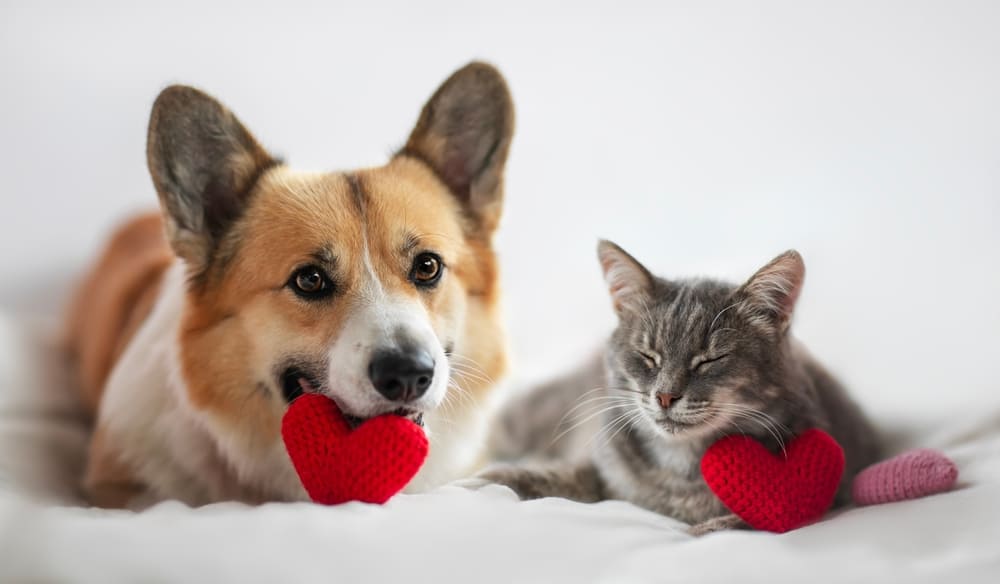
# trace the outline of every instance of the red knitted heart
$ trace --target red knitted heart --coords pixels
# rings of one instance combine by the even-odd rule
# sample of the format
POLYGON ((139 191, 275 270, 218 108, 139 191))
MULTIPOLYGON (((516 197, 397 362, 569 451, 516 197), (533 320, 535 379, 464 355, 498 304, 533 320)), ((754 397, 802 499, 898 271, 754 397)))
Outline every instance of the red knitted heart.
POLYGON ((405 487, 421 467, 428 453, 429 445, 424 431, 410 420, 396 415, 383 415, 368 420, 351 430, 333 400, 316 394, 305 394, 293 401, 282 420, 282 434, 285 446, 302 483, 312 500, 318 503, 332 505, 354 500, 382 504, 405 487))
POLYGON ((756 529, 783 533, 820 519, 831 506, 843 473, 845 460, 842 448, 831 436, 819 429, 809 429, 787 445, 786 453, 775 455, 751 437, 733 435, 724 437, 708 448, 701 462, 702 474, 709 487, 730 510, 756 529))

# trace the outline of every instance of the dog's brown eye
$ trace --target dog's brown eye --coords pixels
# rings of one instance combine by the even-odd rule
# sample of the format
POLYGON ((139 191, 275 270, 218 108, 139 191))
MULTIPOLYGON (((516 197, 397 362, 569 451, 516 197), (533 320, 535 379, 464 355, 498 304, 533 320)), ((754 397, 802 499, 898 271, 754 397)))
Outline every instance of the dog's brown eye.
POLYGON ((315 266, 307 266, 296 271, 290 279, 289 284, 295 293, 301 297, 308 299, 314 299, 324 297, 332 293, 333 289, 332 283, 324 271, 315 266))
POLYGON ((440 257, 435 254, 428 252, 417 255, 413 262, 410 274, 411 281, 418 286, 427 287, 433 286, 439 281, 444 270, 444 265, 440 257))

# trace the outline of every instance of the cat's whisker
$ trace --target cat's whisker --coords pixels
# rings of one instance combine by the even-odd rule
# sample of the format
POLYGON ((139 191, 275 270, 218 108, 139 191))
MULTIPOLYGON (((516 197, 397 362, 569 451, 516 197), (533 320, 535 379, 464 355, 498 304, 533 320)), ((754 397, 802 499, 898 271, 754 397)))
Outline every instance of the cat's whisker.
POLYGON ((605 440, 602 444, 601 449, 612 442, 617 435, 627 428, 631 428, 637 420, 637 416, 641 415, 641 411, 633 411, 627 413, 627 417, 617 425, 617 429, 611 434, 605 440))
POLYGON ((772 436, 779 446, 783 454, 787 456, 786 446, 776 422, 768 415, 746 406, 739 404, 715 404, 709 407, 715 408, 719 412, 740 419, 755 423, 766 431, 772 436))
POLYGON ((621 401, 603 400, 601 401, 588 404, 581 404, 581 406, 589 406, 595 408, 591 410, 576 413, 568 412, 563 416, 555 426, 556 431, 562 428, 568 423, 573 422, 571 426, 564 431, 570 432, 593 419, 602 412, 612 409, 632 407, 630 401, 621 401))
POLYGON ((564 436, 573 430, 588 422, 598 416, 610 411, 623 408, 628 407, 628 404, 614 404, 598 410, 598 411, 591 413, 584 418, 578 421, 568 428, 560 433, 551 440, 550 446, 555 443, 564 436))
MULTIPOLYGON (((597 432, 587 443, 588 448, 594 440, 601 437, 602 435, 606 437, 613 427, 617 425, 622 420, 633 414, 631 410, 626 412, 616 417, 602 426, 599 432, 597 432)), ((602 448, 608 444, 608 440, 602 440, 600 448, 602 448)))
POLYGON ((603 424, 597 433, 596 436, 606 435, 622 420, 632 415, 633 411, 628 410, 611 419, 603 424))
POLYGON ((633 407, 633 400, 625 398, 617 400, 603 400, 590 404, 594 409, 584 412, 576 412, 572 417, 579 421, 583 421, 591 419, 597 414, 610 409, 626 407, 633 407))
POLYGON ((608 425, 605 440, 602 447, 607 445, 621 430, 628 425, 630 420, 634 417, 636 411, 630 411, 624 413, 616 419, 616 421, 608 425))
POLYGON ((629 403, 634 402, 633 398, 625 396, 597 396, 583 400, 566 412, 556 425, 558 428, 566 419, 574 414, 578 410, 589 405, 602 402, 609 403, 629 403))
POLYGON ((596 387, 589 390, 583 393, 578 396, 577 400, 582 399, 595 393, 600 392, 606 392, 609 388, 601 386, 600 387, 596 387))
MULTIPOLYGON (((602 401, 612 402, 616 400, 621 400, 631 402, 635 399, 627 396, 622 396, 606 395, 596 396, 586 399, 581 399, 583 398, 593 393, 603 391, 612 391, 617 389, 615 388, 598 387, 590 390, 581 395, 575 406, 565 413, 556 425, 557 429, 576 411, 586 405, 602 401)), ((634 393, 643 393, 635 390, 623 389, 623 391, 634 393)))
POLYGON ((745 416, 755 419, 758 423, 768 429, 780 446, 784 454, 785 451, 785 444, 781 434, 791 435, 791 432, 789 428, 766 413, 748 406, 740 404, 724 404, 739 411, 745 416))
POLYGON ((606 388, 604 387, 595 387, 585 392, 579 396, 579 398, 583 398, 597 392, 601 392, 606 390, 606 388))
POLYGON ((710 415, 702 422, 709 426, 713 433, 724 434, 725 429, 722 424, 717 415, 710 415))
POLYGON ((629 423, 628 435, 631 435, 632 431, 636 426, 636 424, 644 419, 644 414, 643 410, 639 410, 630 418, 629 423))
POLYGON ((717 404, 737 408, 764 417, 784 430, 790 432, 789 428, 777 420, 772 416, 763 411, 744 404, 740 404, 724 402, 720 402, 717 404))
POLYGON ((606 390, 609 391, 619 391, 629 393, 634 393, 642 395, 646 395, 645 391, 638 390, 630 388, 616 387, 607 387, 606 390))

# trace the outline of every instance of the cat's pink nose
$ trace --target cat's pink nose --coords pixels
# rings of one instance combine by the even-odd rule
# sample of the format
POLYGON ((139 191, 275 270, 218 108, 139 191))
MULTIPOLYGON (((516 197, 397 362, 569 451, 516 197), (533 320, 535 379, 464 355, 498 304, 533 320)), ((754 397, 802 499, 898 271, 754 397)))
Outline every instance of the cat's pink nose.
POLYGON ((660 406, 664 409, 668 408, 681 397, 670 393, 658 392, 657 391, 656 398, 660 406))

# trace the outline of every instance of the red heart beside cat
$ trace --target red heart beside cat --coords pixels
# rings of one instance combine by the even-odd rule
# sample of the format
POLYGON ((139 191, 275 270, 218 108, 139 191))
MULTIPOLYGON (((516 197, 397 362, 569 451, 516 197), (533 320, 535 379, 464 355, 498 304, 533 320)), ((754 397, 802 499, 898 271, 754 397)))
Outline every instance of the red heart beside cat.
POLYGON ((721 439, 708 448, 701 462, 701 469, 705 481, 718 498, 734 513, 756 529, 783 533, 820 519, 831 506, 844 470, 845 461, 843 449, 829 434, 817 429, 810 429, 791 441, 783 454, 774 454, 751 437, 732 435, 721 439))
POLYGON ((306 491, 314 502, 330 505, 353 501, 381 504, 403 489, 417 473, 427 457, 429 446, 424 430, 410 420, 394 415, 382 415, 366 421, 352 430, 333 401, 317 394, 304 394, 291 403, 282 420, 282 435, 286 449, 306 491))

